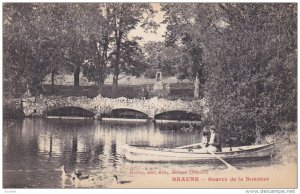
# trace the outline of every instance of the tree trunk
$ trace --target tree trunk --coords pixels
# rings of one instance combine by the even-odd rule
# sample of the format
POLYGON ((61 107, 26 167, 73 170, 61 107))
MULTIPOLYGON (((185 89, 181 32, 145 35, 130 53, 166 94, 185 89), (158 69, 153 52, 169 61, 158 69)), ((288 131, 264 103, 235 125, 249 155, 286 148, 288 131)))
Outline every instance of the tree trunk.
POLYGON ((102 95, 103 91, 104 83, 104 81, 100 80, 98 82, 98 95, 102 95))
POLYGON ((79 86, 79 82, 80 70, 80 66, 76 66, 75 68, 74 75, 74 86, 77 87, 79 86))
POLYGON ((118 74, 115 74, 113 77, 113 85, 116 89, 118 86, 118 74))
POLYGON ((114 66, 114 70, 113 83, 113 94, 115 94, 117 90, 118 84, 118 78, 120 71, 119 62, 120 64, 120 56, 121 48, 122 32, 120 31, 116 32, 116 38, 115 36, 116 42, 116 58, 114 66))
POLYGON ((118 91, 118 74, 115 74, 113 77, 113 82, 112 91, 113 97, 118 97, 118 93, 117 95, 118 91))
POLYGON ((197 72, 196 78, 194 84, 194 97, 195 99, 199 99, 200 95, 200 86, 199 75, 197 72))
POLYGON ((55 80, 55 72, 56 71, 52 70, 51 75, 51 94, 54 95, 54 91, 55 83, 54 84, 55 80))
POLYGON ((98 52, 97 58, 100 62, 101 60, 101 64, 99 64, 100 68, 98 84, 99 86, 99 94, 102 94, 104 85, 104 83, 106 76, 106 65, 108 60, 107 53, 109 42, 109 36, 107 32, 105 35, 104 43, 103 45, 102 58, 98 52))

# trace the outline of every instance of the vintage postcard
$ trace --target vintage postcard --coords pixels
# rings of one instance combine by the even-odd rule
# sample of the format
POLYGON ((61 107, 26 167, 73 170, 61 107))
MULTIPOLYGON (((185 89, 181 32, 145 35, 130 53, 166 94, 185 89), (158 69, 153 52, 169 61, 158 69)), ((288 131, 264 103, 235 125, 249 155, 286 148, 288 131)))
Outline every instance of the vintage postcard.
POLYGON ((298 159, 297 148, 297 3, 104 3, 2 3, 3 43, 3 129, 2 133, 3 189, 48 188, 52 189, 95 188, 210 188, 285 189, 284 193, 294 193, 298 187, 297 164, 298 159))

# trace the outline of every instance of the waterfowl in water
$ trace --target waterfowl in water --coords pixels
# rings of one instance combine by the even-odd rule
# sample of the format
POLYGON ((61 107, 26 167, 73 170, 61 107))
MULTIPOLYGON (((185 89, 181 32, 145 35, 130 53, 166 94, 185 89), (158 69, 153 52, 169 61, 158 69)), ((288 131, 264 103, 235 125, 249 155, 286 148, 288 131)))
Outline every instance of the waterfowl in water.
POLYGON ((114 177, 114 179, 115 183, 120 184, 126 184, 131 182, 133 181, 119 181, 117 175, 112 176, 114 177))
POLYGON ((78 176, 76 177, 80 177, 82 175, 82 171, 78 169, 75 169, 74 174, 78 176))
POLYGON ((72 172, 72 180, 75 187, 76 188, 87 187, 91 187, 95 186, 95 178, 92 178, 88 175, 82 175, 79 171, 78 169, 76 173, 76 170, 72 172))
POLYGON ((71 174, 68 174, 65 169, 64 165, 63 165, 59 168, 62 174, 61 176, 64 177, 71 177, 71 174))
MULTIPOLYGON (((89 179, 90 177, 91 176, 82 174, 82 171, 78 169, 75 169, 74 174, 73 172, 73 176, 77 176, 72 178, 74 179, 75 178, 76 178, 80 180, 89 179)), ((91 180, 94 180, 94 178, 91 178, 91 180)))
POLYGON ((72 175, 67 173, 65 169, 64 165, 59 168, 61 172, 61 187, 64 188, 70 183, 72 176, 72 175))

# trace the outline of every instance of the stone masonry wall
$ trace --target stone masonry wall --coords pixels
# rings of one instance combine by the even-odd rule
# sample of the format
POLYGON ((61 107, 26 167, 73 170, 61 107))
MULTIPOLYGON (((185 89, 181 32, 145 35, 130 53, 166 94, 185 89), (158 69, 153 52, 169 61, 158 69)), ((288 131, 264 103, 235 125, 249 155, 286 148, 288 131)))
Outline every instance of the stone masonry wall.
POLYGON ((162 99, 156 97, 149 99, 145 100, 137 99, 128 99, 123 97, 114 99, 109 98, 105 98, 98 96, 94 98, 80 97, 65 97, 57 96, 45 97, 41 96, 39 97, 34 97, 26 98, 22 99, 22 103, 25 116, 42 116, 46 114, 50 110, 61 107, 73 106, 80 107, 86 109, 95 113, 95 114, 108 113, 114 109, 124 108, 137 110, 145 113, 152 117, 157 114, 168 111, 175 110, 181 110, 198 114, 205 117, 208 111, 205 105, 205 101, 201 100, 189 101, 190 102, 179 100, 173 101, 162 99))

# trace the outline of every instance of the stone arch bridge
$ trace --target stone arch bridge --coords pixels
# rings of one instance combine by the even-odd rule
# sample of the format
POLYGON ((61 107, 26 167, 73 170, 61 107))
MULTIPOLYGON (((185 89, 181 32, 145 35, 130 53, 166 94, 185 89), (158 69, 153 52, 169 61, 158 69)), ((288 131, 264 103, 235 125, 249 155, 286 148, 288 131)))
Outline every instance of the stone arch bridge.
POLYGON ((80 97, 72 97, 50 96, 48 97, 43 96, 39 97, 34 97, 26 98, 22 99, 22 103, 23 109, 25 116, 47 116, 52 110, 52 113, 59 110, 63 108, 71 107, 86 111, 95 115, 93 116, 99 116, 107 114, 111 114, 115 110, 120 109, 132 110, 140 112, 146 114, 149 118, 153 118, 157 115, 163 115, 163 113, 170 111, 184 111, 189 114, 192 113, 200 116, 201 118, 206 116, 208 110, 205 105, 204 100, 186 101, 179 100, 173 101, 164 99, 154 98, 149 99, 145 100, 137 99, 128 99, 123 97, 114 99, 108 98, 104 98, 100 96, 94 98, 80 97))

